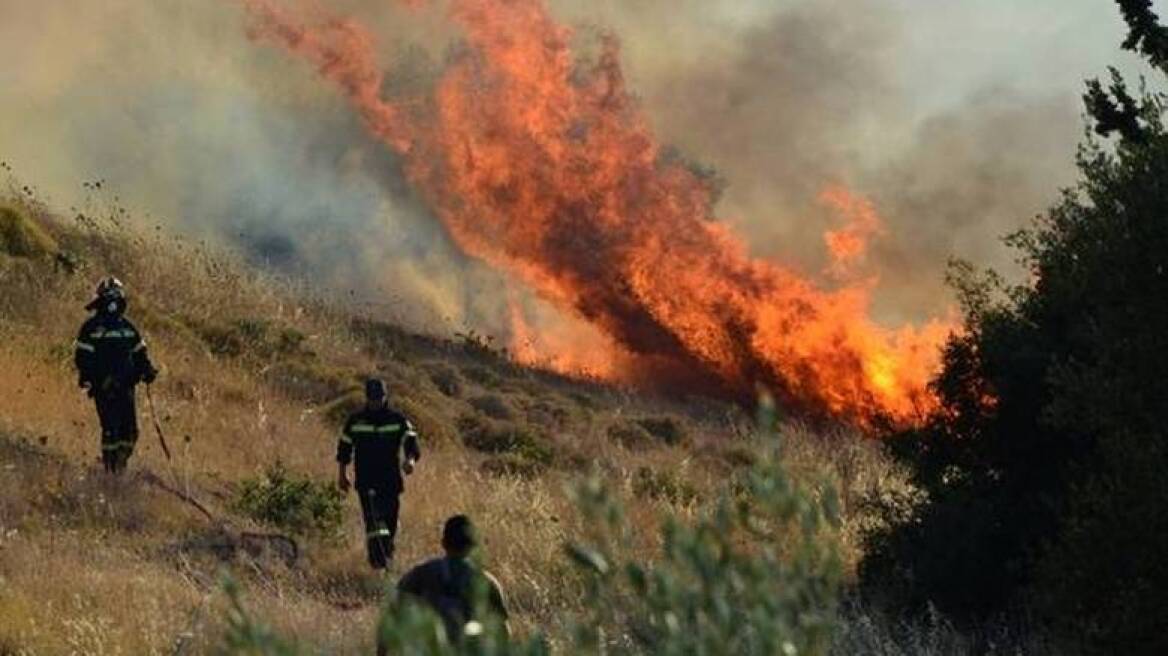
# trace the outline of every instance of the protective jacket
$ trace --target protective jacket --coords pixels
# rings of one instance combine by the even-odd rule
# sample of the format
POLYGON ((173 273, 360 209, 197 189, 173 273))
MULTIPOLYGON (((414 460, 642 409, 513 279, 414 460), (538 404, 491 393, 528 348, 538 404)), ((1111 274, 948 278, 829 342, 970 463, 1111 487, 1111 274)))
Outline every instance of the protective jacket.
POLYGON ((99 313, 87 320, 82 326, 75 344, 75 362, 81 383, 90 385, 95 395, 101 395, 116 389, 128 389, 153 376, 154 370, 147 353, 146 345, 136 327, 122 315, 99 313))
POLYGON ((364 409, 352 415, 346 422, 337 446, 336 461, 346 465, 355 460, 355 486, 359 489, 380 489, 398 495, 404 488, 400 459, 403 450, 407 459, 417 460, 421 457, 417 434, 412 425, 402 414, 388 407, 373 409, 364 409))
POLYGON ((156 372, 148 357, 145 343, 132 323, 119 313, 99 312, 84 323, 75 342, 75 361, 81 386, 87 387, 94 400, 102 431, 101 442, 102 460, 107 471, 116 473, 122 471, 133 452, 138 438, 137 418, 134 387, 140 382, 153 382, 156 372))
POLYGON ((398 584, 398 591, 424 603, 437 612, 442 619, 451 641, 457 643, 462 641, 467 623, 471 621, 481 621, 490 616, 504 622, 509 618, 501 586, 495 577, 466 558, 443 557, 433 559, 415 567, 402 577, 398 584))
POLYGON ((367 408, 352 415, 345 423, 337 448, 337 461, 346 466, 355 459, 355 487, 359 495, 366 532, 366 543, 369 562, 374 569, 385 569, 393 558, 400 510, 399 496, 404 489, 400 458, 403 450, 407 459, 416 460, 420 458, 417 435, 409 421, 399 412, 383 406, 378 408, 367 408))

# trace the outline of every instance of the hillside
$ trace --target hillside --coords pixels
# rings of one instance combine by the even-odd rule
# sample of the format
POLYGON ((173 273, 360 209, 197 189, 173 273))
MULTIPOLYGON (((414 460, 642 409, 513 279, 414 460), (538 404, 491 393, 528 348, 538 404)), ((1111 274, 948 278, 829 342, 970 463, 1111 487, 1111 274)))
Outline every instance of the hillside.
MULTIPOLYGON (((340 529, 297 532, 255 522, 237 503, 241 489, 282 468, 288 477, 332 482, 337 428, 344 411, 358 402, 360 379, 373 372, 387 379, 393 401, 418 424, 425 455, 407 486, 395 573, 434 552, 441 521, 455 512, 469 513, 483 528, 487 562, 507 589, 520 634, 542 629, 553 639, 580 600, 579 583, 561 553, 581 522, 566 491, 572 482, 596 471, 620 492, 643 553, 656 549, 656 527, 667 513, 693 517, 733 471, 752 462, 751 417, 735 407, 700 399, 673 400, 518 367, 474 334, 440 337, 413 334, 363 312, 322 300, 319 293, 249 268, 231 256, 143 225, 96 188, 88 207, 66 220, 13 182, 0 219, 0 348, 4 364, 0 380, 0 653, 202 653, 218 642, 225 616, 224 573, 244 583, 248 605, 278 629, 330 653, 356 653, 369 648, 383 584, 365 565, 357 500, 345 498, 340 529), (91 403, 77 388, 71 360, 73 339, 96 279, 110 272, 120 276, 130 289, 130 315, 146 334, 153 358, 164 369, 152 392, 175 461, 165 461, 140 391, 140 445, 126 477, 110 481, 97 467, 98 431, 91 403), (295 557, 277 541, 245 537, 247 533, 287 533, 300 546, 295 557), (206 508, 211 518, 180 497, 188 495, 206 508)), ((842 544, 849 571, 858 559, 859 498, 900 484, 873 446, 846 432, 815 436, 789 425, 785 458, 799 480, 838 486, 845 504, 842 544)))

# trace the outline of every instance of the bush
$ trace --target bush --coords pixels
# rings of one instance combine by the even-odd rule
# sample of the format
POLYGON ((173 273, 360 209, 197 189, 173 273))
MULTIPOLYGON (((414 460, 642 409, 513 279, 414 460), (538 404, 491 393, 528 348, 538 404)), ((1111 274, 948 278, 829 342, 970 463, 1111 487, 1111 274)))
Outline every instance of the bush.
POLYGON ((642 449, 654 444, 654 437, 638 423, 627 421, 622 421, 610 425, 606 431, 609 439, 629 449, 642 449))
MULTIPOLYGON (((1132 97, 1118 72, 1109 85, 1089 82, 1086 100, 1100 135, 1120 134, 1113 149, 1090 139, 1079 154, 1082 181, 1033 226, 1011 238, 1030 270, 1033 285, 1007 289, 994 274, 979 275, 969 266, 957 266, 954 277, 965 311, 966 329, 945 348, 943 370, 934 384, 942 404, 923 428, 891 437, 893 451, 913 468, 913 481, 928 499, 872 538, 862 573, 874 589, 887 590, 899 582, 905 601, 918 608, 933 600, 946 612, 967 620, 1010 611, 1017 604, 1035 604, 1044 621, 1061 629, 1064 639, 1098 653, 1168 653, 1168 634, 1163 631, 1163 609, 1168 603, 1168 568, 1162 563, 1168 544, 1168 490, 1163 474, 1168 464, 1168 302, 1168 185, 1168 136, 1161 119, 1167 96, 1132 97)), ((1144 0, 1120 1, 1131 30, 1127 46, 1141 51, 1162 72, 1168 73, 1168 29, 1160 26, 1144 0)))
POLYGON ((239 485, 232 505, 235 510, 257 521, 275 526, 296 533, 312 533, 331 534, 338 530, 343 520, 343 499, 338 489, 329 482, 322 482, 300 477, 287 470, 282 463, 276 462, 260 477, 242 481, 239 485))
POLYGON ((276 326, 270 321, 262 319, 243 318, 221 323, 216 322, 208 323, 190 320, 192 327, 205 343, 212 354, 232 358, 249 358, 258 360, 285 357, 309 357, 313 355, 302 347, 308 337, 294 328, 276 326))
POLYGON ((422 449, 425 450, 430 445, 457 443, 458 435, 452 421, 443 413, 446 409, 441 399, 432 399, 424 397, 418 398, 411 396, 399 396, 391 398, 391 404, 406 416, 414 426, 418 434, 422 449))
POLYGON ((462 393, 462 382, 460 377, 455 369, 445 364, 435 364, 428 367, 429 378, 441 393, 452 398, 459 398, 462 393))
POLYGON ((229 606, 226 619, 227 629, 224 636, 221 652, 226 655, 249 656, 293 656, 306 653, 306 650, 279 635, 268 626, 251 615, 243 605, 241 588, 230 578, 222 583, 229 600, 229 606))
POLYGON ((658 654, 824 654, 830 647, 841 567, 834 533, 839 524, 833 495, 826 491, 819 502, 795 487, 779 463, 776 450, 770 449, 742 482, 740 491, 727 490, 710 510, 691 523, 669 518, 662 529, 663 552, 655 557, 625 562, 616 554, 637 552, 623 544, 629 539, 622 508, 597 480, 591 482, 576 493, 593 534, 589 544, 570 547, 570 555, 588 572, 587 621, 577 628, 577 642, 590 653, 605 649, 658 654))
POLYGON ((684 443, 688 436, 680 421, 671 417, 661 417, 659 418, 645 418, 637 420, 637 424, 656 439, 668 445, 679 445, 684 443))
POLYGON ((527 480, 535 479, 546 467, 542 464, 523 457, 510 454, 504 454, 489 457, 481 463, 480 468, 485 472, 493 476, 519 478, 527 480))
MULTIPOLYGON (((797 488, 782 468, 775 449, 768 449, 735 492, 727 491, 710 510, 691 523, 670 517, 661 529, 662 552, 626 559, 619 554, 635 554, 623 506, 598 478, 577 486, 574 498, 584 518, 586 541, 565 545, 565 555, 577 567, 583 587, 581 613, 564 620, 570 636, 556 651, 567 654, 625 653, 632 654, 826 654, 831 646, 841 568, 836 537, 839 523, 832 494, 810 495, 797 488)), ((391 598, 381 616, 379 633, 390 652, 419 655, 458 654, 532 656, 551 653, 542 635, 523 641, 508 642, 491 623, 479 640, 456 646, 449 645, 437 617, 427 609, 391 598)), ((228 590, 232 600, 224 651, 228 654, 297 654, 305 652, 274 634, 245 610, 235 587, 228 590)))
POLYGON ((294 399, 316 403, 331 402, 341 396, 355 392, 363 393, 362 378, 357 372, 328 366, 314 359, 294 359, 277 362, 264 369, 263 378, 274 389, 294 399))
POLYGON ((262 321, 240 320, 231 323, 203 325, 195 328, 212 354, 235 358, 258 351, 262 346, 267 334, 267 323, 262 321))
POLYGON ((476 365, 471 365, 462 369, 462 375, 467 379, 478 384, 484 388, 493 389, 500 387, 502 383, 501 377, 496 373, 487 367, 476 365))
POLYGON ((522 404, 526 420, 531 424, 550 430, 563 430, 572 422, 573 414, 571 410, 562 403, 552 398, 534 398, 522 404))
POLYGON ((458 424, 463 443, 470 448, 489 454, 509 454, 540 465, 549 465, 554 459, 554 453, 547 441, 528 430, 513 424, 492 421, 473 415, 465 415, 459 419, 458 424))
POLYGON ((509 420, 514 417, 514 413, 510 406, 499 396, 491 394, 476 397, 467 401, 472 407, 488 417, 499 420, 509 420))
POLYGON ((57 247, 53 239, 38 225, 21 211, 9 206, 0 206, 0 252, 16 257, 35 258, 44 257, 57 252, 57 247))
POLYGON ((663 470, 656 471, 646 466, 641 466, 637 470, 632 482, 633 492, 638 497, 666 501, 677 504, 687 504, 697 500, 699 495, 696 489, 689 482, 679 479, 673 471, 663 470))

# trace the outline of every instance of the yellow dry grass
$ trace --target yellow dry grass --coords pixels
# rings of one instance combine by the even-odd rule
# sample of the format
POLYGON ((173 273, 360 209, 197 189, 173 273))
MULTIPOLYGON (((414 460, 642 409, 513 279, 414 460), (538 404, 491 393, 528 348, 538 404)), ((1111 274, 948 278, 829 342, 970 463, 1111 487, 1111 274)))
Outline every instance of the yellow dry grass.
MULTIPOLYGON (((274 559, 237 554, 223 560, 204 547, 216 530, 198 513, 151 483, 145 473, 171 481, 140 393, 141 440, 127 480, 109 482, 97 469, 98 429, 91 402, 76 388, 70 346, 95 279, 110 272, 124 279, 130 291, 131 315, 147 335, 152 356, 164 369, 154 391, 158 412, 175 454, 174 475, 217 514, 242 527, 250 522, 229 512, 231 485, 279 461, 294 471, 331 481, 336 428, 327 412, 346 382, 375 371, 388 378, 393 394, 423 425, 424 460, 407 484, 395 574, 436 552, 440 525, 452 513, 469 513, 482 529, 488 566, 504 583, 521 634, 544 629, 553 639, 580 600, 578 582, 561 549, 581 528, 565 489, 585 471, 601 471, 626 500, 639 549, 653 550, 664 511, 692 516, 742 462, 743 415, 729 408, 697 412, 681 403, 578 384, 522 369, 451 341, 416 338, 387 326, 375 339, 355 328, 355 313, 321 303, 289 283, 269 279, 228 258, 151 231, 122 225, 124 212, 110 205, 76 225, 61 225, 34 203, 22 209, 75 263, 66 269, 46 260, 0 259, 0 493, 0 654, 194 654, 211 649, 223 627, 222 573, 244 581, 249 605, 278 628, 328 653, 367 653, 381 591, 388 582, 367 572, 357 502, 349 497, 343 540, 305 539, 303 559, 290 566, 274 559), (500 475, 483 469, 484 456, 458 444, 458 417, 478 413, 467 399, 498 394, 518 426, 544 438, 556 454, 553 466, 530 475, 500 475), (621 445, 609 438, 608 426, 642 416, 671 416, 691 434, 685 446, 621 445), (291 350, 267 342, 242 354, 219 353, 207 334, 232 337, 240 322, 259 322, 272 334, 293 334, 291 350), (665 473, 698 493, 695 499, 637 494, 640 468, 665 473), (320 380, 288 380, 280 371, 307 372, 320 380), (456 395, 442 391, 453 374, 461 383, 456 395)), ((837 485, 846 500, 900 480, 874 449, 845 434, 826 439, 793 428, 787 437, 789 459, 800 479, 837 485)), ((857 539, 847 524, 844 533, 849 563, 858 557, 857 539)))

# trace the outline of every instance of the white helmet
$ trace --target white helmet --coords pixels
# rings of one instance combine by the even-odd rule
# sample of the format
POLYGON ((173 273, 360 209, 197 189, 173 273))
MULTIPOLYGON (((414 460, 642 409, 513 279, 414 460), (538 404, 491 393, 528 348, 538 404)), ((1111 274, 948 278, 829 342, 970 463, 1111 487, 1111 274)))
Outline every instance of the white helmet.
POLYGON ((117 277, 109 276, 102 279, 97 286, 94 299, 86 307, 91 310, 107 307, 111 313, 125 309, 125 289, 123 284, 117 277))

